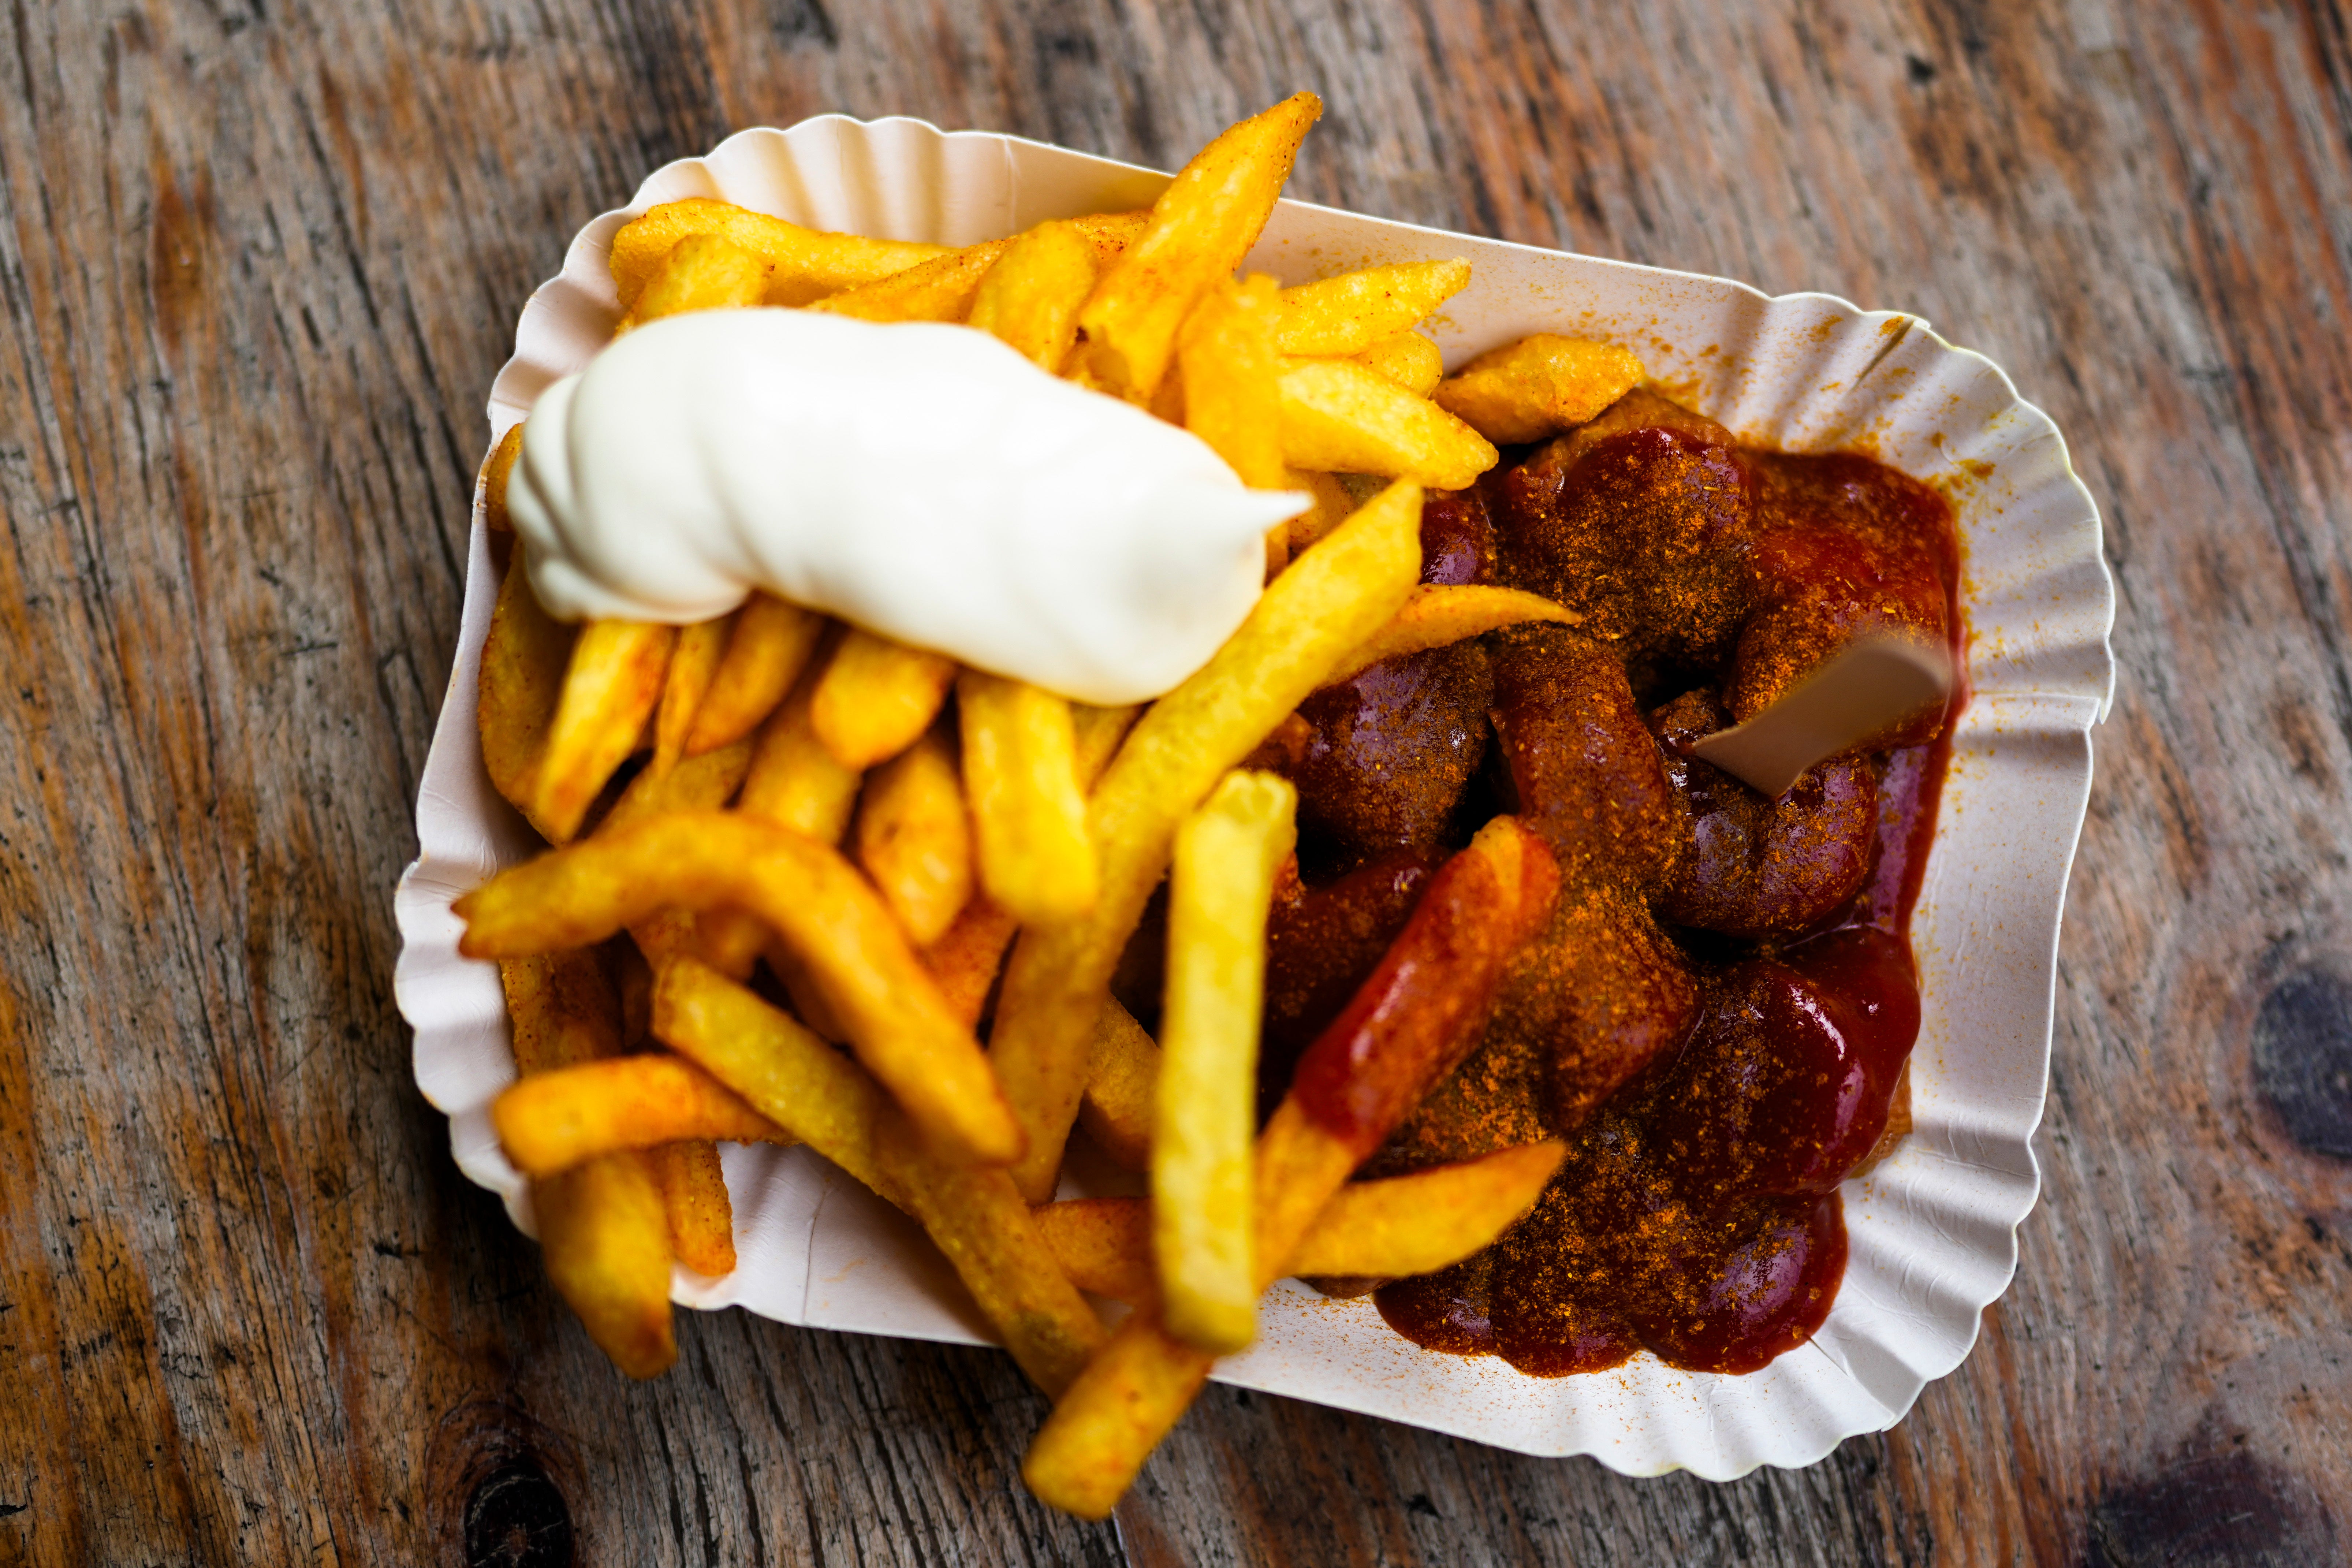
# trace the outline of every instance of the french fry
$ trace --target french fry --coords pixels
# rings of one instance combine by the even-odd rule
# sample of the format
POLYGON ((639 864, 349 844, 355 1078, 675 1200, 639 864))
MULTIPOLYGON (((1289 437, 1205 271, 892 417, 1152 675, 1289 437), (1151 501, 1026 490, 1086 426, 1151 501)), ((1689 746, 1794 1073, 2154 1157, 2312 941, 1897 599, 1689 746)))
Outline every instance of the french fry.
MULTIPOLYGON (((923 952, 923 958, 958 1016, 977 1024, 1020 921, 983 895, 969 902, 947 934, 923 952)), ((1136 706, 1107 709, 1072 702, 1069 706, 1075 737, 1073 769, 1081 790, 1092 786, 1139 710, 1136 706)), ((1148 1124, 1138 1121, 1138 1149, 1148 1135, 1148 1124)), ((1087 854, 1092 858, 1092 839, 1087 839, 1087 854)))
MULTIPOLYGON (((804 680, 761 726, 737 805, 740 811, 827 845, 839 845, 847 831, 860 790, 861 773, 842 766, 816 738, 809 718, 813 681, 804 680)), ((719 908, 700 915, 698 945, 708 961, 735 980, 746 979, 772 938, 769 929, 757 917, 739 909, 719 908)), ((817 1022, 805 1008, 803 1016, 817 1022)))
POLYGON ((1106 389, 1148 405, 1169 367, 1180 326, 1204 291, 1235 270, 1260 234, 1291 171, 1301 140, 1321 112, 1320 99, 1303 91, 1223 132, 1191 160, 1155 202, 1142 233, 1104 275, 1080 311, 1085 370, 1106 389))
POLYGON ((643 1156, 631 1152, 602 1156, 533 1184, 533 1197, 544 1262, 551 1281, 596 1343, 624 1373, 639 1380, 658 1376, 675 1362, 676 1349, 668 1293, 671 1259, 668 1223, 660 1191, 643 1156))
POLYGON ((509 1162, 533 1178, 554 1174, 593 1157, 619 1151, 648 1149, 683 1139, 789 1143, 793 1137, 692 1060, 665 1053, 594 1059, 527 1076, 500 1094, 492 1105, 491 1119, 509 1162))
POLYGON ((1267 920, 1276 870, 1296 845, 1296 789, 1275 774, 1235 771, 1177 831, 1171 865, 1165 1007, 1150 1155, 1154 1254, 1162 1283, 1164 1324, 1179 1339, 1221 1354, 1244 1349, 1255 1337, 1257 1287, 1253 1264, 1252 1142, 1255 1130, 1258 1034, 1263 1002, 1267 920))
POLYGON ((764 303, 783 306, 805 305, 831 293, 896 274, 945 253, 943 247, 814 231, 717 199, 693 198, 658 205, 624 226, 614 236, 609 261, 624 312, 630 310, 677 243, 693 234, 719 236, 758 257, 766 273, 764 303))
POLYGON ((921 956, 954 1014, 969 1026, 976 1026, 1019 921, 984 895, 969 901, 944 935, 924 950, 921 956))
MULTIPOLYGON (((632 1378, 657 1376, 676 1358, 668 1291, 670 1257, 667 1221, 652 1175, 640 1155, 626 1152, 602 1155, 532 1185, 544 1264, 551 1281, 599 1348, 632 1378)), ((609 1057, 619 1049, 619 1008, 597 954, 576 950, 510 958, 500 965, 517 1069, 525 1079, 609 1057)))
POLYGON ((1443 356, 1435 343, 1417 331, 1403 331, 1377 342, 1351 359, 1392 381, 1419 397, 1429 398, 1444 378, 1443 356))
POLYGON ((1278 291, 1272 278, 1257 274, 1239 282, 1225 279, 1212 286, 1184 321, 1178 337, 1177 353, 1184 391, 1183 423, 1232 467, 1246 487, 1269 489, 1281 488, 1285 476, 1280 438, 1281 404, 1276 377, 1278 363, 1273 344, 1278 291))
POLYGON ((1153 704, 1130 731, 1089 802, 1088 825, 1101 867, 1101 887, 1094 909, 1077 921, 1024 930, 1008 966, 991 1045, 997 1072, 1026 1132, 1030 1146, 1014 1179, 1033 1203, 1051 1195, 1062 1148, 1084 1089, 1089 1044, 1117 959, 1166 864, 1177 823, 1320 681, 1325 672, 1401 606, 1419 573, 1421 491, 1410 483, 1392 486, 1297 561, 1267 588, 1244 625, 1203 668, 1153 704))
POLYGON ((1530 1210, 1566 1156, 1563 1142, 1548 1141, 1386 1180, 1345 1184, 1314 1221, 1289 1264, 1297 1275, 1395 1279, 1435 1272, 1481 1251, 1530 1210))
POLYGON ((499 593, 481 654, 478 691, 478 721, 485 769, 498 792, 526 816, 543 837, 552 837, 549 824, 538 816, 536 781, 550 727, 556 712, 576 628, 553 621, 541 608, 519 556, 509 562, 499 593))
POLYGON ((1031 1380, 1051 1396, 1066 1390, 1108 1338, 1100 1321, 1065 1275, 1036 1228, 1032 1213, 1004 1171, 944 1159, 915 1139, 903 1114, 887 1108, 877 1129, 876 1146, 892 1197, 930 1235, 1031 1380))
POLYGON ((709 692, 730 638, 731 616, 723 616, 681 627, 669 663, 656 714, 656 741, 650 772, 664 775, 687 753, 688 742, 698 711, 709 692))
MULTIPOLYGON (((1474 1160, 1380 1181, 1346 1183, 1317 1215, 1289 1263, 1295 1275, 1391 1279, 1435 1272, 1481 1251, 1531 1209, 1564 1157, 1565 1144, 1553 1141, 1510 1149, 1474 1160)), ((1034 1211, 1038 1226, 1068 1278, 1082 1290, 1139 1306, 1156 1299, 1160 1281, 1152 1262, 1150 1200, 1116 1197, 1054 1202, 1034 1211)))
POLYGON ((1022 1472, 1024 1482, 1040 1501, 1084 1519, 1108 1519, 1150 1453, 1200 1394, 1215 1358, 1169 1335, 1153 1310, 1146 1306, 1132 1312, 1063 1394, 1024 1457, 1022 1472))
POLYGON ((1479 356, 1437 385, 1433 401, 1496 443, 1507 445, 1537 442, 1591 420, 1643 381, 1645 371, 1638 358, 1622 347, 1538 332, 1479 356))
MULTIPOLYGON (((997 239, 948 253, 898 275, 844 291, 810 306, 818 311, 879 322, 927 321, 963 322, 973 309, 987 275, 1016 242, 1013 239, 997 239)), ((1097 267, 1116 257, 1144 228, 1145 214, 1096 214, 1069 221, 1075 232, 1093 247, 1097 267)))
POLYGON ((753 732, 784 698, 809 663, 828 622, 820 615, 762 592, 755 592, 733 616, 725 648, 695 717, 684 748, 689 757, 726 746, 753 732))
POLYGON ((583 625, 574 643, 534 784, 533 818, 551 842, 562 844, 575 836, 590 805, 622 762, 633 752, 662 692, 667 667, 678 633, 673 626, 603 619, 583 625))
POLYGON ((1151 1247, 1151 1213, 1149 1199, 1118 1197, 1057 1201, 1034 1210, 1038 1229, 1067 1278, 1082 1291, 1139 1306, 1157 1301, 1159 1287, 1151 1247))
MULTIPOLYGON (((1256 1258, 1260 1288, 1292 1270, 1304 1239, 1347 1179, 1429 1089, 1475 1047, 1511 953, 1546 916, 1558 885, 1558 868, 1540 839, 1506 816, 1491 821, 1434 875, 1404 929, 1354 998, 1302 1057, 1291 1089, 1258 1139, 1256 1258)), ((1024 1461, 1024 1478, 1041 1500, 1083 1517, 1105 1518, 1143 1462, 1204 1383, 1213 1358, 1167 1332, 1155 1310, 1138 1310, 1057 1404, 1024 1461)))
POLYGON ((1141 1174, 1149 1169, 1156 1089, 1163 1057, 1159 1046, 1116 998, 1107 998, 1095 1026, 1089 1055, 1088 1074, 1077 1117, 1097 1146, 1123 1168, 1141 1174))
POLYGON ((509 1042, 519 1075, 525 1078, 614 1056, 621 1048, 619 1011, 611 983, 597 955, 582 945, 564 950, 509 957, 500 961, 500 976, 509 1018, 509 1042))
POLYGON ((648 816, 668 812, 718 809, 733 797, 748 773, 752 749, 750 742, 739 742, 735 745, 680 763, 665 774, 647 768, 635 776, 598 824, 598 832, 607 832, 648 816))
POLYGON ((698 233, 681 237, 657 264, 614 329, 615 338, 651 320, 705 310, 748 307, 761 304, 767 292, 770 264, 753 252, 718 233, 698 233))
POLYGON ((1104 1337, 1098 1321, 1068 1283, 1004 1173, 948 1163, 920 1145, 866 1075, 797 1022, 705 966, 685 961, 665 971, 655 997, 656 1036, 703 1066, 793 1135, 927 1226, 1026 1372, 1049 1392, 1062 1388, 1104 1337))
POLYGON ((848 827, 860 787, 861 772, 839 763, 816 735, 811 714, 813 685, 804 681, 761 726, 743 784, 738 809, 824 844, 839 844, 848 827))
POLYGON ((929 1136, 982 1163, 1008 1163, 1023 1152, 1024 1132, 970 1030, 956 1019, 878 895, 836 850, 739 812, 682 812, 650 817, 509 869, 457 900, 454 909, 468 926, 459 949, 469 956, 493 958, 584 945, 666 908, 740 907, 772 927, 808 966, 859 1057, 929 1136))
POLYGON ((1285 461, 1293 468, 1407 478, 1434 489, 1464 489, 1497 462, 1499 453, 1485 437, 1447 412, 1362 364, 1342 360, 1304 360, 1289 363, 1280 376, 1282 450, 1285 461))
POLYGON ((971 304, 967 324, 998 337, 1048 373, 1059 372, 1075 341, 1077 311, 1095 284, 1102 254, 1073 223, 1053 222, 1038 226, 1013 240, 982 278, 971 304))
POLYGON ((856 830, 856 859, 917 947, 927 947, 943 937, 972 894, 974 879, 971 823, 952 751, 936 728, 870 775, 862 797, 856 830))
POLYGON ((817 681, 812 700, 811 721, 818 738, 843 766, 860 771, 898 754, 929 729, 955 678, 957 664, 948 657, 853 627, 843 639, 817 681))
POLYGON ((512 533, 512 524, 506 502, 507 488, 520 450, 523 425, 520 421, 508 429, 483 465, 481 480, 485 526, 495 533, 512 533))
POLYGON ((1454 643, 1507 626, 1539 621, 1577 624, 1581 615, 1543 596, 1519 590, 1487 585, 1420 585, 1396 616, 1336 668, 1325 685, 1344 681, 1382 659, 1454 643))
POLYGON ((1277 352, 1287 355, 1349 356, 1361 353, 1380 342, 1408 331, 1471 281, 1471 265, 1464 258, 1373 267, 1282 290, 1276 340, 1277 352))
POLYGON ((1288 520, 1288 552, 1295 557, 1330 531, 1353 512, 1358 502, 1336 476, 1324 472, 1286 468, 1282 488, 1307 492, 1315 499, 1312 508, 1288 520))
POLYGON ((1099 879, 1095 847, 1087 832, 1085 796, 1078 781, 1076 729, 1067 700, 1026 683, 967 668, 957 678, 965 790, 971 807, 980 877, 992 900, 1021 923, 1060 921, 1081 914, 1093 905, 1099 879))
POLYGON ((733 1238, 731 1204, 716 1145, 709 1140, 699 1138, 668 1142, 649 1151, 646 1156, 663 1198, 672 1253, 680 1263, 707 1277, 721 1278, 733 1272, 737 1260, 733 1238))
POLYGON ((1073 702, 1071 710, 1074 737, 1074 763, 1082 790, 1092 790, 1142 711, 1140 704, 1109 708, 1073 702))

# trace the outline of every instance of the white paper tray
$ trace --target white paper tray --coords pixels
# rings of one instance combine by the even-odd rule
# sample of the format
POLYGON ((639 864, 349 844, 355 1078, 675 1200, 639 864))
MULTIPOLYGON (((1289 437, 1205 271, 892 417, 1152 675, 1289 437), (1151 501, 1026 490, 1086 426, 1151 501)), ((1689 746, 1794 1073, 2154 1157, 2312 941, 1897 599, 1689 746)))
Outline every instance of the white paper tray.
MULTIPOLYGON (((1537 1455, 1588 1454, 1626 1474, 1686 1469, 1712 1479, 1816 1461, 1843 1439, 1896 1423, 1927 1383, 1958 1365, 2016 1266, 2015 1231, 2039 1190, 2031 1142, 2046 1091, 2057 930, 2091 778, 2089 731, 2111 700, 2113 595, 2096 510, 2052 423, 1982 356, 1950 346, 1917 320, 1812 293, 1769 298, 1734 281, 1544 251, 1284 202, 1247 265, 1292 283, 1371 262, 1467 256, 1475 280, 1431 325, 1450 363, 1536 329, 1609 339, 1633 348, 1662 385, 1753 442, 1801 452, 1859 446, 1949 495, 1959 517, 1973 698, 1960 721, 1912 933, 1925 995, 1912 1077, 1915 1131, 1868 1179, 1845 1185, 1851 1258, 1832 1313, 1811 1343, 1743 1378, 1675 1372, 1645 1354, 1607 1373, 1547 1381, 1486 1360, 1427 1353, 1387 1330, 1369 1300, 1329 1301, 1291 1282, 1268 1298, 1259 1345, 1218 1367, 1219 1381, 1355 1410, 1537 1455)), ((651 205, 692 195, 719 196, 814 227, 959 245, 1012 233, 1049 218, 1148 205, 1165 175, 1014 138, 827 115, 781 131, 751 130, 652 174, 627 207, 590 223, 527 307, 488 405, 492 441, 607 340, 617 307, 605 260, 612 234, 651 205)), ((483 773, 474 716, 478 663, 496 589, 478 498, 457 658, 419 794, 419 857, 399 886, 396 999, 415 1031, 415 1076, 426 1099, 450 1116, 454 1155, 468 1178, 501 1194, 520 1227, 532 1229, 526 1185, 497 1146, 487 1107, 514 1076, 497 967, 459 958, 451 900, 539 847, 483 773)), ((698 1309, 737 1305, 788 1323, 954 1342, 989 1342, 988 1330, 946 1267, 909 1222, 804 1150, 729 1147, 722 1153, 736 1212, 739 1269, 722 1281, 677 1271, 674 1298, 698 1309)))

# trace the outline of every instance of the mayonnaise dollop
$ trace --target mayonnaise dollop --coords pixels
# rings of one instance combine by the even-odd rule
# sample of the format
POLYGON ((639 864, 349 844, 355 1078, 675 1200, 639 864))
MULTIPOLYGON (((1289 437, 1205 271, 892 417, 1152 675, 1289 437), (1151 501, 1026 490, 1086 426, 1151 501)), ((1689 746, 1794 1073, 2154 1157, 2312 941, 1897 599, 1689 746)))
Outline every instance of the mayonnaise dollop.
POLYGON ((885 635, 1087 701, 1116 705, 1160 696, 1202 666, 1244 619, 1261 591, 1264 531, 1308 503, 1303 495, 1252 490, 1200 439, 1128 405, 1054 377, 985 333, 951 324, 877 324, 785 309, 681 314, 637 328, 542 394, 530 415, 507 498, 538 598, 554 616, 691 623, 729 612, 758 587, 885 635))

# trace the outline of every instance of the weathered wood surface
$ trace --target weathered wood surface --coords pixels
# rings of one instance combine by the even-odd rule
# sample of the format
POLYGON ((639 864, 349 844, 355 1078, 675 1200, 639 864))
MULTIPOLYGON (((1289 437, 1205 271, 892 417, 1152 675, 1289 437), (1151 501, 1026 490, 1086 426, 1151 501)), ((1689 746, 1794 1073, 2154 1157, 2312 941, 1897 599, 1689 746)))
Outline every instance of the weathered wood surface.
POLYGON ((47 1564, 464 1562, 587 1563, 2322 1563, 2352 1551, 2352 27, 2336 0, 1657 0, 1657 4, 1045 0, 868 6, 805 0, 117 0, 15 1, 0 35, 0 1560, 47 1564), (1801 1473, 1638 1482, 1265 1398, 1213 1391, 1155 1461, 1114 1527, 1079 1527, 1028 1502, 1013 1467, 1042 1409, 1002 1356, 787 1330, 736 1313, 693 1321, 667 1380, 626 1387, 550 1300, 531 1250, 451 1167, 392 1004, 391 887, 413 847, 409 805, 450 659, 482 403, 520 302, 585 218, 732 128, 836 109, 1006 130, 1160 164, 1297 84, 1329 100, 1294 189, 1364 211, 1910 308, 2001 363, 2058 420, 2107 517, 2125 663, 2064 941, 2043 1203, 2023 1230, 2021 1270, 1972 1358, 1896 1428, 1801 1473))

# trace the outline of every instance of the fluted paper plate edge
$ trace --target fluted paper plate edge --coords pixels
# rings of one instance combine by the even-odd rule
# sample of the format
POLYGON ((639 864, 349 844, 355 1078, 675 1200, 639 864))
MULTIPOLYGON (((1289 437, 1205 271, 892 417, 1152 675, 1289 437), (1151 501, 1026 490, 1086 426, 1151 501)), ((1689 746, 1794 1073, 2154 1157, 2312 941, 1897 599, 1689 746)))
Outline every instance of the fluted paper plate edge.
MULTIPOLYGON (((1285 201, 1247 265, 1291 282, 1374 261, 1466 255, 1475 281, 1431 326, 1450 363, 1531 330, 1590 333, 1634 347, 1660 384, 1754 441, 1801 451, 1858 446, 1945 490, 1961 521, 1973 701, 1962 720, 1914 930, 1926 994, 1914 1079, 1916 1131, 1890 1161, 1845 1190, 1852 1261, 1829 1322, 1811 1344, 1744 1378, 1676 1373, 1645 1355, 1610 1373, 1560 1380, 1530 1379, 1498 1363, 1424 1353, 1388 1331, 1367 1302, 1330 1302, 1294 1283, 1269 1298, 1260 1345, 1219 1367, 1218 1378, 1545 1456, 1583 1453, 1629 1475, 1685 1468, 1711 1479, 1814 1462, 1845 1437, 1893 1426, 1928 1382, 1958 1366, 2016 1267, 2016 1231, 2039 1193, 2032 1141, 2046 1088, 2058 926, 2091 777, 2089 733, 2112 700, 2114 595, 2095 509, 2053 425, 1989 360, 1948 343, 1916 318, 1811 293, 1769 297, 1737 281, 1535 249, 1285 201)), ((961 245, 1049 218, 1147 204, 1165 175, 1013 137, 827 115, 783 130, 754 129, 655 173, 626 208, 592 221, 526 307, 488 406, 493 444, 549 383, 582 364, 609 336, 616 305, 604 258, 619 224, 658 201, 716 195, 814 226, 961 245)), ((418 1088, 450 1118, 453 1154, 467 1177, 500 1194, 520 1226, 531 1230, 527 1185, 498 1150, 487 1107, 513 1075, 496 966, 459 958, 450 900, 537 845, 484 777, 473 718, 478 658, 496 587, 477 497, 458 655, 418 796, 419 858, 399 885, 396 1000, 414 1029, 418 1088)), ((903 1220, 805 1152, 728 1147, 723 1155, 738 1213, 739 1269, 722 1281, 677 1271, 673 1296, 690 1307, 740 1305, 790 1323, 980 1343, 986 1327, 928 1246, 903 1220)))

